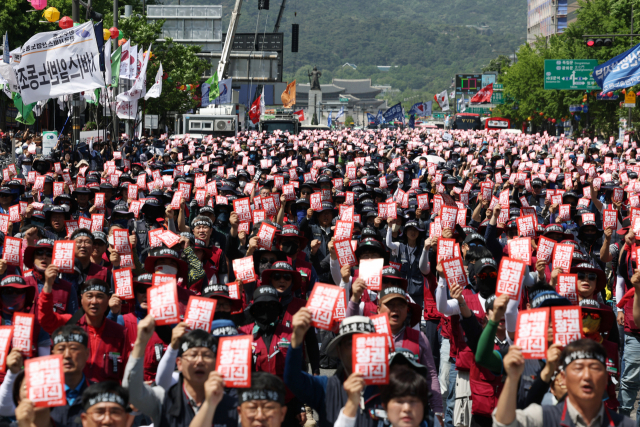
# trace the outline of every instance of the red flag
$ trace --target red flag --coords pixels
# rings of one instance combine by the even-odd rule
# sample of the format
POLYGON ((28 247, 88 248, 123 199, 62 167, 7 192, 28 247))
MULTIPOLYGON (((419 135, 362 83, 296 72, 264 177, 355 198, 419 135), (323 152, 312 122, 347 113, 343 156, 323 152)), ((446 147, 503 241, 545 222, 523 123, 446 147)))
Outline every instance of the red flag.
POLYGON ((294 115, 298 116, 298 118, 299 122, 303 122, 305 119, 304 112, 305 111, 301 109, 301 110, 293 112, 294 115))
POLYGON ((259 96, 253 103, 250 110, 249 115, 250 119, 252 122, 254 124, 258 123, 260 119, 260 108, 261 96, 259 96))
POLYGON ((481 103, 490 103, 493 92, 493 83, 491 83, 483 88, 475 95, 471 98, 470 103, 474 104, 481 103))

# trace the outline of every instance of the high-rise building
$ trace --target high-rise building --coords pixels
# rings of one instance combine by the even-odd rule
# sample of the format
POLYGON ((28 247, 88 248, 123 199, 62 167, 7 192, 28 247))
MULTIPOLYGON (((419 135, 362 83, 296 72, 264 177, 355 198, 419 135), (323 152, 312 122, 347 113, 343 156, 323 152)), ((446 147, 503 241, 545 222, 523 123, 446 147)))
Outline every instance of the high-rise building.
MULTIPOLYGON (((568 3, 574 2, 571 0, 528 0, 527 21, 527 42, 531 43, 535 41, 537 37, 549 38, 552 34, 560 34, 567 28, 567 15, 568 3)), ((576 5, 578 0, 575 0, 576 5)))
POLYGON ((567 9, 567 24, 569 24, 577 21, 577 10, 578 10, 580 6, 579 5, 578 0, 568 0, 567 9))

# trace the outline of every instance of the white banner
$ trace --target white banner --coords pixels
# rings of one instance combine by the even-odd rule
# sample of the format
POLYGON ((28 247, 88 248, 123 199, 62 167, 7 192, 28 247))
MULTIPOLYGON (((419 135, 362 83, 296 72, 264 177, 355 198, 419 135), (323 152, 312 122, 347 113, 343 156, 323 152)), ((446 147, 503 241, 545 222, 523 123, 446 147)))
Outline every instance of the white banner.
POLYGON ((104 56, 105 68, 105 82, 110 85, 112 78, 111 55, 111 47, 112 43, 110 38, 105 42, 103 56, 104 56))
POLYGON ((145 100, 152 98, 157 98, 161 95, 162 91, 162 86, 163 68, 161 62, 158 71, 156 75, 154 84, 147 93, 145 97, 144 96, 145 100))
POLYGON ((121 119, 126 119, 135 120, 137 114, 137 110, 138 104, 137 99, 130 102, 118 102, 116 106, 116 112, 117 116, 121 119))
POLYGON ((24 104, 28 104, 61 95, 93 90, 105 86, 104 80, 99 67, 99 52, 97 46, 92 21, 66 30, 41 33, 36 35, 23 45, 20 63, 15 65, 14 68, 24 104))
POLYGON ((129 64, 129 72, 128 79, 133 80, 136 78, 138 67, 138 46, 131 46, 129 50, 129 55, 130 59, 129 64))
MULTIPOLYGON (((120 101, 131 102, 131 101, 139 99, 146 94, 146 72, 148 64, 148 58, 150 55, 148 54, 145 58, 141 67, 140 73, 134 82, 130 90, 121 94, 117 95, 117 100, 120 101)), ((149 52, 150 52, 151 47, 150 45, 149 52)))
POLYGON ((121 52, 121 56, 120 77, 123 78, 128 78, 129 74, 130 54, 130 40, 127 40, 122 46, 121 52))

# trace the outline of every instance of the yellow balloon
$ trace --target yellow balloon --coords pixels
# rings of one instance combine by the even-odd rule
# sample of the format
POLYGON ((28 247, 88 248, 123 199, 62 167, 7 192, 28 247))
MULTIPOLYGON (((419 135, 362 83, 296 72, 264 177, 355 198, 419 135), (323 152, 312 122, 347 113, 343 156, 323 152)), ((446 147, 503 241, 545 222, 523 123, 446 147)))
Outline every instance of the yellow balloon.
POLYGON ((109 29, 103 29, 103 38, 105 42, 111 38, 111 33, 109 29))
POLYGON ((54 7, 49 7, 44 11, 43 16, 48 22, 57 22, 60 18, 60 12, 54 7))

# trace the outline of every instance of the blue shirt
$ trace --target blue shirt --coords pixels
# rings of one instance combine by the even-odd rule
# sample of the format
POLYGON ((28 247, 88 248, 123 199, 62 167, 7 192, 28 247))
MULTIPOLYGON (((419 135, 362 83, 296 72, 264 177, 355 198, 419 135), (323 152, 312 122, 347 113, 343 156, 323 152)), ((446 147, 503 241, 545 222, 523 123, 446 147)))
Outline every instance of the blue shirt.
POLYGON ((65 384, 65 389, 67 401, 69 406, 72 406, 75 401, 80 395, 80 391, 82 387, 86 380, 84 374, 83 375, 83 376, 77 387, 72 390, 65 384))

